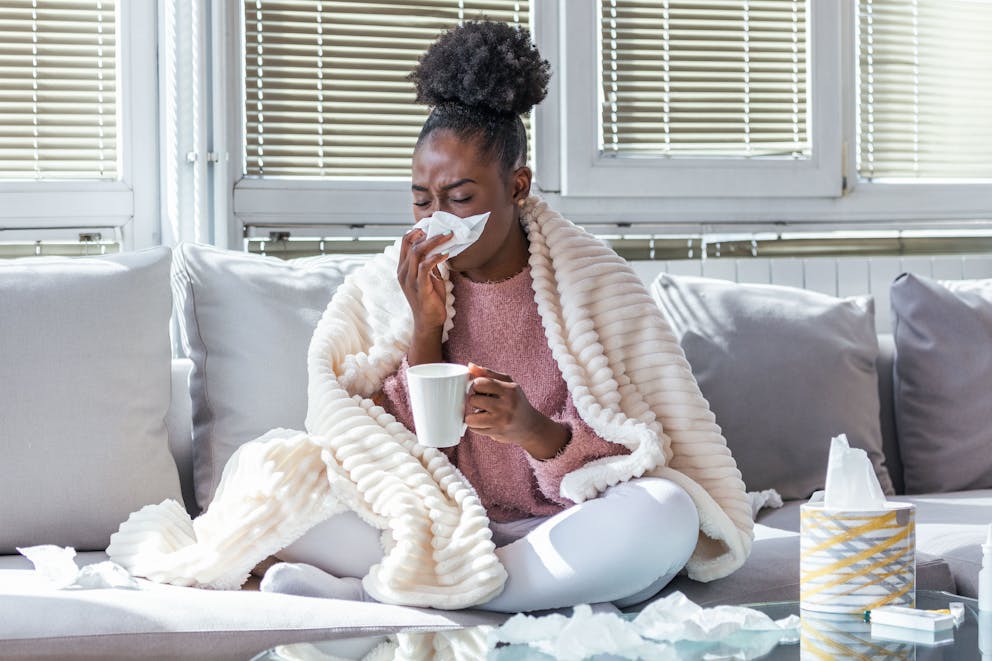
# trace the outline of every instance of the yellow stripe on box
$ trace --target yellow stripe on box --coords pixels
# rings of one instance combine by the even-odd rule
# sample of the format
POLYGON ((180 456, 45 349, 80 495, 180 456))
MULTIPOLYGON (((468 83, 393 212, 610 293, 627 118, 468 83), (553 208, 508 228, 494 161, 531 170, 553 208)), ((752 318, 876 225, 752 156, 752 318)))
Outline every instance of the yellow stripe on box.
MULTIPOLYGON (((843 534, 831 538, 810 549, 802 551, 801 558, 820 551, 839 543, 850 541, 868 532, 872 532, 891 527, 895 528, 900 526, 890 524, 896 524, 896 512, 891 512, 865 524, 848 530, 843 534)), ((800 516, 804 523, 815 518, 826 518, 821 515, 803 511, 800 516)), ((849 521, 864 517, 850 517, 849 521)))
MULTIPOLYGON (((874 554, 887 549, 895 545, 909 536, 910 531, 908 527, 879 544, 868 548, 854 555, 848 557, 833 564, 810 572, 806 572, 801 575, 801 582, 814 579, 835 572, 836 570, 844 568, 863 560, 874 554)), ((807 554, 801 556, 802 560, 807 554)))

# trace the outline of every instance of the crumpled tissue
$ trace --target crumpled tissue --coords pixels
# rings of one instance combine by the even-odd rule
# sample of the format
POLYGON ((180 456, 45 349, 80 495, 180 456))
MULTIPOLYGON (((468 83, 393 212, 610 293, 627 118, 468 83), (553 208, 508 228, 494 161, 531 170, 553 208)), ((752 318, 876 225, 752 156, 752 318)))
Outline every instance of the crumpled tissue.
POLYGON ((86 589, 120 588, 129 589, 140 589, 139 583, 122 567, 111 560, 85 566, 81 570, 72 559, 76 556, 76 550, 71 547, 62 547, 54 545, 40 545, 23 548, 18 547, 17 551, 29 559, 35 567, 35 571, 49 579, 57 589, 77 588, 86 589))
POLYGON ((866 451, 859 448, 851 448, 846 435, 842 434, 831 439, 823 498, 823 507, 828 510, 859 511, 884 509, 886 500, 866 451))
POLYGON ((463 218, 453 214, 439 210, 430 216, 417 222, 410 230, 421 229, 426 233, 426 239, 430 239, 450 231, 453 233, 452 238, 428 253, 428 258, 443 252, 448 252, 450 258, 462 252, 480 238, 485 228, 490 212, 484 213, 463 218))
POLYGON ((555 614, 539 617, 517 614, 493 633, 493 642, 509 643, 510 647, 497 648, 497 658, 559 659, 563 661, 578 660, 599 654, 654 660, 720 658, 751 659, 760 657, 780 643, 798 642, 800 619, 795 615, 776 621, 760 611, 736 606, 700 607, 680 592, 675 592, 648 605, 632 620, 615 613, 595 612, 587 605, 576 606, 571 617, 555 614), (529 646, 529 651, 518 646, 529 646))

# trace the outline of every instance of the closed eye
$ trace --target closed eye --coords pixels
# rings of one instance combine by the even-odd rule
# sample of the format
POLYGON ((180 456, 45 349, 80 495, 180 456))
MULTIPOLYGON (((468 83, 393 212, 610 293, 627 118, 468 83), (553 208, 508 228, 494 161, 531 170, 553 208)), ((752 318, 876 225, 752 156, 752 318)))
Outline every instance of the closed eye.
POLYGON ((468 196, 468 197, 460 199, 452 199, 452 202, 461 204, 464 203, 471 201, 472 197, 473 196, 468 196))
POLYGON ((415 201, 413 202, 414 206, 415 206, 423 208, 428 206, 429 205, 429 201, 415 201))

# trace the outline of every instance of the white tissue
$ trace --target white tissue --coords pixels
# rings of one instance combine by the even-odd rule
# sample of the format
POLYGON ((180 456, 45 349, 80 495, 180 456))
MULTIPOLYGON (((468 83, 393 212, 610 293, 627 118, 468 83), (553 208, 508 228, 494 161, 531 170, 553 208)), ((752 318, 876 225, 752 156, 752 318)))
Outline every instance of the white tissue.
POLYGON ((718 606, 710 608, 703 608, 692 602, 680 592, 675 592, 663 598, 648 604, 634 620, 634 624, 642 636, 661 641, 706 641, 723 640, 740 631, 792 631, 798 629, 800 621, 798 616, 793 615, 778 621, 772 620, 768 615, 753 609, 735 606, 718 606))
MULTIPOLYGON (((518 614, 511 618, 493 634, 493 641, 528 646, 540 654, 530 656, 565 660, 586 658, 599 653, 627 658, 658 659, 708 659, 719 658, 752 659, 766 654, 780 642, 795 643, 798 639, 799 616, 792 615, 776 622, 759 611, 741 607, 723 606, 702 609, 678 591, 650 604, 632 620, 614 613, 596 613, 587 605, 576 606, 571 618, 556 614, 540 617, 518 614)), ((529 658, 520 649, 505 658, 529 658)), ((499 648, 503 653, 511 648, 499 648)))
POLYGON ((885 509, 885 498, 872 465, 865 450, 857 448, 851 448, 845 434, 831 439, 824 493, 824 509, 830 510, 860 511, 885 509))
POLYGON ((61 547, 53 545, 40 545, 26 548, 17 548, 17 551, 29 559, 35 567, 35 571, 49 579, 57 589, 77 588, 88 589, 116 588, 139 589, 139 584, 124 568, 114 562, 106 561, 78 568, 73 559, 77 554, 73 547, 61 547))
POLYGON ((451 258, 462 252, 480 238, 485 228, 490 212, 471 216, 463 218, 444 211, 437 211, 431 216, 423 219, 416 223, 412 229, 422 229, 426 234, 426 239, 430 239, 449 231, 453 232, 452 238, 430 252, 427 256, 432 256, 447 251, 451 258))

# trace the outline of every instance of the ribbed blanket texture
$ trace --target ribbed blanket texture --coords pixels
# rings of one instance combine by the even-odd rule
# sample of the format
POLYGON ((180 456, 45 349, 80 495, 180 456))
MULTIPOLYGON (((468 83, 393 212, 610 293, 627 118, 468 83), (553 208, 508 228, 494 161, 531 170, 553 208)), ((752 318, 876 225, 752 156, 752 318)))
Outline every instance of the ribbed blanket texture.
MULTIPOLYGON (((274 430, 240 448, 226 465, 216 496, 207 510, 193 522, 175 500, 147 506, 131 515, 111 538, 108 555, 135 575, 173 584, 229 589, 241 587, 254 565, 293 542, 315 524, 348 507, 383 532, 384 559, 362 580, 366 591, 377 601, 451 609, 484 603, 499 593, 507 577, 494 552, 487 516, 472 486, 439 450, 418 445, 415 435, 370 399, 406 355, 412 334, 412 314, 396 279, 399 241, 353 274, 339 287, 314 332, 308 354, 308 431, 274 430)), ((687 490, 698 508, 701 536, 687 567, 689 577, 706 582, 727 575, 743 564, 750 550, 753 526, 751 509, 740 474, 679 345, 662 314, 628 264, 597 239, 562 217, 536 196, 529 197, 521 215, 529 241, 534 294, 547 339, 580 416, 600 437, 628 448, 631 454, 598 459, 564 476, 561 494, 578 503, 597 496, 607 487, 645 474, 670 479, 687 490)), ((451 283, 444 271, 447 290, 446 339, 455 311, 451 283)))

